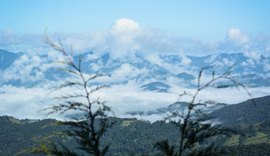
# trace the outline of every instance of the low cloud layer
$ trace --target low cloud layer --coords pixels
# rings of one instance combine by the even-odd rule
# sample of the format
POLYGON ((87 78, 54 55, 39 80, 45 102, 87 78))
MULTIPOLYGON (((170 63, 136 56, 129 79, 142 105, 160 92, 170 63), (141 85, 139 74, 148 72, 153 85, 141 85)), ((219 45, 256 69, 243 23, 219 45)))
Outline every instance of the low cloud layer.
MULTIPOLYGON (((171 89, 172 93, 160 93, 148 91, 141 91, 137 85, 131 83, 126 85, 116 85, 106 89, 103 89, 93 95, 93 97, 99 97, 106 102, 107 105, 111 107, 117 117, 131 117, 126 114, 126 112, 135 111, 148 111, 157 109, 165 107, 179 100, 178 95, 184 91, 194 92, 195 90, 184 88, 178 87, 174 87, 171 89)), ((10 115, 14 116, 18 118, 47 118, 46 113, 41 109, 47 108, 58 102, 53 100, 53 97, 66 94, 74 91, 74 89, 68 89, 54 92, 50 86, 30 88, 8 86, 4 86, 0 88, 0 99, 1 103, 0 112, 1 115, 10 115)), ((205 90, 199 94, 197 103, 200 100, 205 101, 209 100, 214 101, 221 102, 229 104, 234 104, 248 99, 249 97, 244 90, 239 90, 235 88, 230 88, 218 89, 210 88, 205 90)), ((259 88, 251 88, 250 91, 253 97, 257 97, 264 96, 269 94, 269 87, 263 87, 259 88)), ((156 115, 152 116, 141 116, 141 118, 153 121, 163 118, 163 115, 156 115)), ((188 97, 183 97, 180 101, 188 101, 191 99, 188 97)))

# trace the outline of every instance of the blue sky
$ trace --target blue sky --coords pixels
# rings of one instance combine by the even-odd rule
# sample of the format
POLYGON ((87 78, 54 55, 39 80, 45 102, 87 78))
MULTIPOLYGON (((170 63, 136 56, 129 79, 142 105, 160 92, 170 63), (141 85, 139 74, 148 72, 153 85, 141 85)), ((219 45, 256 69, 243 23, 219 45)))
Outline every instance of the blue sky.
POLYGON ((134 20, 144 27, 150 27, 164 30, 182 37, 193 37, 201 39, 222 39, 230 28, 237 28, 244 32, 253 34, 264 33, 270 33, 270 1, 266 0, 255 1, 253 0, 226 0, 222 1, 212 0, 188 0, 184 1, 180 0, 172 0, 168 1, 162 0, 119 0, 115 1, 103 0, 38 0, 0 0, 0 30, 11 30, 17 33, 42 33, 47 29, 54 32, 59 32, 76 33, 94 31, 107 29, 111 27, 115 20, 122 18, 129 18, 134 20))

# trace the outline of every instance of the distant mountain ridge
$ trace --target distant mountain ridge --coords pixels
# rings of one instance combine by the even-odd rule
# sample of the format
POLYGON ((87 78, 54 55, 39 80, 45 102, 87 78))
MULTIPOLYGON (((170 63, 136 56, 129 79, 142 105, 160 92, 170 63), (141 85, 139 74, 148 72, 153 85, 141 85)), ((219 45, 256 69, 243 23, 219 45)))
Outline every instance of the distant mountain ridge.
MULTIPOLYGON (((200 69, 207 66, 213 66, 213 68, 208 71, 209 76, 214 69, 217 75, 223 72, 230 66, 235 65, 233 72, 238 80, 248 86, 270 86, 270 80, 264 73, 270 63, 270 58, 262 56, 257 60, 248 57, 242 53, 225 53, 203 56, 186 56, 185 58, 176 54, 154 54, 142 56, 134 56, 122 58, 113 58, 110 53, 105 53, 101 55, 91 52, 80 55, 83 59, 82 68, 85 73, 98 73, 106 75, 106 83, 114 85, 115 84, 125 84, 131 81, 137 82, 144 90, 145 86, 147 90, 156 91, 160 91, 160 87, 146 87, 146 85, 157 82, 166 88, 161 90, 167 92, 172 85, 182 85, 186 87, 192 87, 196 84, 195 79, 197 76, 200 69), (183 64, 184 61, 188 64, 183 64), (186 58, 189 61, 185 61, 186 58)), ((0 77, 0 85, 10 84, 17 86, 34 86, 42 83, 45 81, 54 81, 58 79, 62 79, 65 75, 54 66, 57 61, 51 56, 43 55, 29 56, 23 53, 14 53, 0 49, 0 69, 3 73, 0 77), (16 73, 23 73, 29 75, 27 79, 24 79, 19 76, 15 77, 16 73), (10 76, 10 72, 15 75, 10 76)), ((74 56, 74 61, 78 62, 79 55, 74 56)))
POLYGON ((1 49, 0 50, 0 70, 3 70, 7 68, 13 64, 13 62, 21 56, 22 55, 14 53, 1 49))

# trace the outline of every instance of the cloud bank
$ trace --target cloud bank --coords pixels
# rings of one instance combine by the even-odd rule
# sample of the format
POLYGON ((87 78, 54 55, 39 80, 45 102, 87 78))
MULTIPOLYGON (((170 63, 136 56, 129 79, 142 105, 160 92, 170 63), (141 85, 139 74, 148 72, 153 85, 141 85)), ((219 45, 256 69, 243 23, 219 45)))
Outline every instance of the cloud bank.
MULTIPOLYGON (((133 117, 126 114, 126 112, 137 111, 149 111, 154 110, 159 108, 163 108, 177 101, 179 96, 177 93, 181 93, 184 91, 195 92, 195 90, 181 87, 173 87, 171 90, 175 92, 175 93, 160 93, 148 91, 143 91, 135 85, 130 83, 126 85, 115 85, 109 88, 101 90, 93 95, 91 97, 99 97, 106 102, 107 105, 111 107, 117 117, 133 117)), ((51 86, 46 86, 37 88, 29 88, 8 86, 4 86, 0 88, 0 99, 1 103, 0 112, 1 115, 9 115, 14 116, 18 118, 46 118, 46 112, 42 111, 42 109, 47 108, 58 102, 60 101, 54 101, 53 98, 60 95, 64 95, 75 91, 74 88, 62 90, 58 92, 52 92, 51 86)), ((226 88, 217 90, 217 89, 210 88, 199 94, 198 100, 205 101, 210 100, 230 104, 234 104, 242 101, 249 98, 245 91, 236 89, 226 88)), ((262 88, 251 88, 250 91, 253 97, 260 97, 269 94, 269 87, 264 87, 262 88)), ((147 119, 153 121, 164 118, 161 116, 156 115, 157 116, 142 116, 139 118, 147 119)), ((183 97, 180 101, 189 101, 191 97, 183 97)), ((55 117, 62 118, 59 116, 53 116, 55 117)))
MULTIPOLYGON (((94 59, 99 57, 99 55, 109 52, 112 59, 119 59, 127 57, 132 57, 136 55, 143 56, 148 61, 156 65, 162 66, 167 70, 171 70, 177 73, 184 72, 184 70, 178 67, 191 65, 191 61, 186 55, 204 55, 216 53, 226 53, 243 52, 248 59, 243 65, 252 65, 259 61, 262 54, 266 56, 270 56, 270 36, 264 34, 260 34, 253 36, 246 33, 237 28, 232 28, 225 34, 223 39, 213 42, 201 41, 197 39, 183 37, 174 35, 158 29, 144 27, 134 20, 126 18, 116 20, 110 29, 97 32, 89 32, 82 34, 70 34, 55 32, 48 32, 47 35, 54 41, 60 39, 67 49, 73 48, 76 54, 91 51, 95 52, 87 59, 94 59), (170 64, 160 58, 159 54, 168 54, 176 54, 182 58, 180 64, 170 64)), ((47 63, 51 60, 61 60, 61 56, 44 43, 44 34, 19 34, 10 30, 0 30, 0 49, 4 49, 16 52, 26 52, 26 55, 21 56, 14 64, 13 66, 3 72, 2 78, 7 82, 11 80, 30 81, 36 81, 44 79, 44 72, 51 68, 52 64, 47 63), (42 53, 48 55, 48 60, 44 61, 41 57, 42 53)), ((170 93, 160 93, 148 91, 142 91, 138 84, 128 81, 126 85, 120 84, 115 85, 110 88, 97 93, 95 96, 104 99, 112 108, 119 117, 126 117, 126 112, 140 110, 151 110, 166 106, 176 101, 179 94, 188 88, 174 86, 170 89, 170 93)), ((56 83, 49 83, 31 88, 21 87, 15 87, 10 85, 0 87, 0 100, 2 104, 0 108, 0 115, 5 114, 21 118, 41 118, 46 116, 39 111, 42 108, 50 106, 53 102, 47 99, 52 98, 49 88, 53 88, 56 83)), ((226 103, 236 103, 248 98, 245 92, 227 88, 216 91, 212 89, 207 90, 198 98, 204 100, 209 99, 226 103)), ((139 69, 127 63, 123 63, 119 68, 111 73, 111 77, 101 77, 106 81, 122 82, 122 78, 131 78, 135 75, 147 73, 147 69, 139 69)), ((269 88, 263 87, 261 88, 252 88, 251 91, 255 98, 257 97, 269 94, 269 88)), ((166 81, 173 84, 180 84, 183 82, 168 76, 166 81)), ((232 60, 224 59, 219 64, 225 64, 229 66, 233 64, 232 60)), ((265 72, 270 71, 270 67, 267 63, 262 67, 265 72)), ((99 64, 91 64, 92 68, 97 70, 100 68, 99 64)), ((152 120, 160 118, 156 117, 146 117, 144 118, 152 120)), ((66 90, 67 93, 74 90, 66 90)), ((192 93, 195 90, 189 89, 192 93)))
MULTIPOLYGON (((47 32, 48 36, 54 40, 61 39, 64 45, 69 49, 71 45, 75 52, 80 53, 94 50, 98 53, 110 52, 113 57, 117 58, 138 55, 144 55, 150 53, 178 53, 180 51, 188 55, 203 55, 224 52, 222 53, 241 52, 254 52, 261 54, 270 55, 270 35, 265 34, 251 35, 243 32, 237 28, 232 28, 228 30, 227 34, 224 34, 224 38, 217 41, 208 42, 181 36, 176 36, 162 30, 142 26, 137 22, 131 19, 123 18, 115 21, 111 28, 103 31, 95 31, 97 32, 90 31, 86 33, 77 34, 71 33, 47 32)), ((46 53, 52 50, 44 42, 44 34, 19 34, 10 30, 0 30, 0 48, 17 52, 22 51, 30 53, 46 53)))

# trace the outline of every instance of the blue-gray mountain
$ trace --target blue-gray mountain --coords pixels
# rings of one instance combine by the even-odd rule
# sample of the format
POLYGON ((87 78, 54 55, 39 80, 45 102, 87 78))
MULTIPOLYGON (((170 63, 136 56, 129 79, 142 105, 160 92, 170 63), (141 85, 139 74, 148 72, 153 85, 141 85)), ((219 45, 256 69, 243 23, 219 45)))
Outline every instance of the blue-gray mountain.
POLYGON ((21 56, 21 54, 17 54, 4 50, 0 49, 0 70, 3 70, 7 68, 13 64, 13 62, 21 56))
MULTIPOLYGON (((270 79, 265 73, 270 70, 270 58, 262 55, 258 58, 251 58, 242 53, 222 53, 213 55, 201 56, 189 56, 183 57, 176 54, 153 54, 141 56, 136 56, 121 58, 117 58, 111 57, 110 53, 98 54, 91 52, 81 54, 80 56, 83 60, 82 67, 83 71, 87 73, 97 73, 104 74, 106 78, 94 83, 104 83, 112 85, 117 84, 125 84, 132 81, 140 85, 143 90, 146 90, 168 92, 173 85, 178 85, 186 87, 193 87, 196 83, 196 78, 200 69, 204 67, 210 66, 214 67, 208 71, 210 77, 212 72, 214 69, 217 76, 231 66, 235 66, 233 72, 234 76, 241 82, 249 86, 270 86, 270 79)), ((0 70, 2 74, 0 76, 0 85, 10 84, 16 86, 26 86, 30 87, 44 83, 61 79, 67 77, 67 74, 60 70, 55 66, 59 63, 59 58, 48 55, 39 55, 35 56, 22 53, 15 53, 4 50, 0 50, 0 70)), ((74 57, 75 62, 78 62, 79 57, 78 55, 74 57)))

